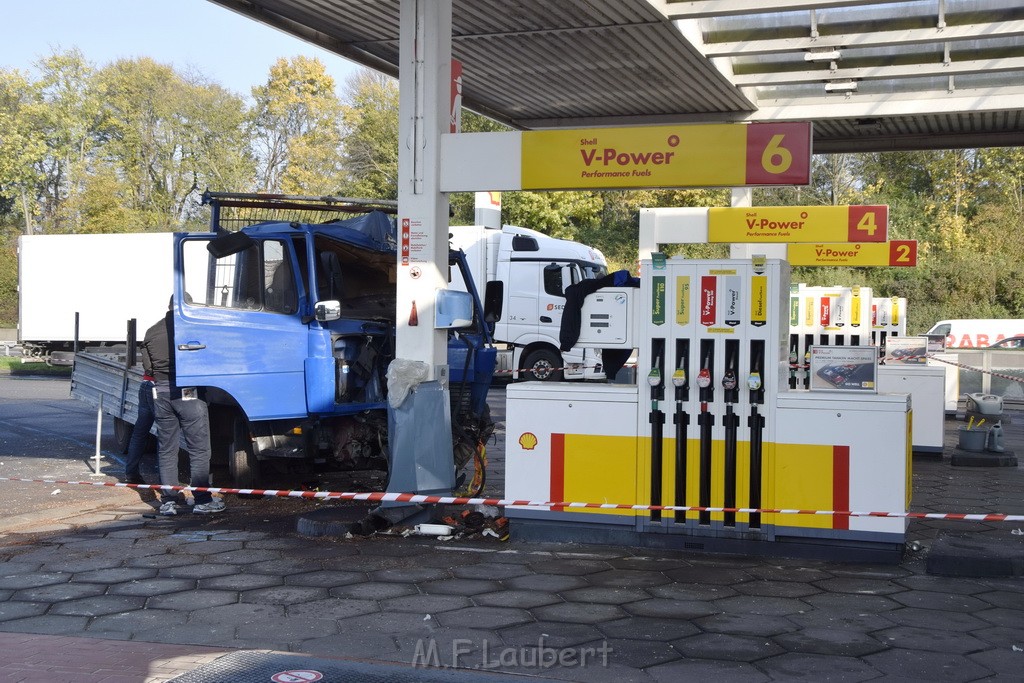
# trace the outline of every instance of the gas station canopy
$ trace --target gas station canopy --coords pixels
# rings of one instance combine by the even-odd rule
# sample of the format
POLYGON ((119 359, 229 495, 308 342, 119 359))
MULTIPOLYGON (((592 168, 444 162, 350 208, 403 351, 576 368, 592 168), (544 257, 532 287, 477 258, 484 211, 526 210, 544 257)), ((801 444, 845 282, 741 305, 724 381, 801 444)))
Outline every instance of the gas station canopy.
MULTIPOLYGON (((815 152, 842 152, 1024 145, 1024 9, 1019 0, 689 0, 453 0, 452 55, 463 64, 463 105, 520 129, 711 122, 813 120, 815 152)), ((399 3, 395 0, 210 0, 376 70, 397 76, 399 56, 399 3)))

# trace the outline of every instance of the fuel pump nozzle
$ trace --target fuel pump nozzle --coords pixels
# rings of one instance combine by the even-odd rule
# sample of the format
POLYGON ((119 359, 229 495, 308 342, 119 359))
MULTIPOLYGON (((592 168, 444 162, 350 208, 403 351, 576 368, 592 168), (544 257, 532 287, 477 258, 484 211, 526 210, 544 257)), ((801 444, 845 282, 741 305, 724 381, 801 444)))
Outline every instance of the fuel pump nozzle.
POLYGON ((699 388, 704 389, 708 388, 712 383, 712 379, 710 371, 707 367, 702 367, 698 374, 696 381, 699 388))
POLYGON ((738 381, 735 370, 731 367, 726 369, 723 375, 722 382, 723 387, 727 392, 736 389, 738 381))

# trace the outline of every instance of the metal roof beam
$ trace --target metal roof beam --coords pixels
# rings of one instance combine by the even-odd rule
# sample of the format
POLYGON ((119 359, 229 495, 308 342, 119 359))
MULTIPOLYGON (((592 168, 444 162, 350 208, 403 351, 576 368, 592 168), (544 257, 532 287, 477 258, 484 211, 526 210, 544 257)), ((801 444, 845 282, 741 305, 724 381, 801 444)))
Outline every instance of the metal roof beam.
POLYGON ((905 0, 721 0, 697 0, 674 2, 667 0, 646 0, 650 5, 671 20, 752 14, 765 14, 781 12, 870 5, 888 4, 905 0))
POLYGON ((722 42, 705 42, 701 48, 706 57, 718 57, 783 53, 828 48, 860 48, 918 44, 932 42, 1014 37, 1024 35, 1024 20, 1013 20, 1003 22, 970 24, 940 28, 929 28, 829 35, 813 38, 809 37, 722 42))
POLYGON ((822 82, 834 80, 855 80, 923 77, 1006 71, 1024 71, 1024 57, 979 60, 953 61, 947 64, 941 62, 857 68, 840 68, 829 70, 807 70, 734 75, 733 82, 738 86, 743 87, 822 82))
POLYGON ((1015 111, 1020 109, 1020 102, 1024 100, 1024 87, 1012 87, 1008 86, 957 90, 953 92, 938 91, 892 94, 852 94, 815 97, 801 97, 770 99, 761 99, 759 110, 750 114, 747 119, 753 121, 780 120, 802 120, 887 117, 909 117, 948 113, 953 114, 992 111, 1015 111))

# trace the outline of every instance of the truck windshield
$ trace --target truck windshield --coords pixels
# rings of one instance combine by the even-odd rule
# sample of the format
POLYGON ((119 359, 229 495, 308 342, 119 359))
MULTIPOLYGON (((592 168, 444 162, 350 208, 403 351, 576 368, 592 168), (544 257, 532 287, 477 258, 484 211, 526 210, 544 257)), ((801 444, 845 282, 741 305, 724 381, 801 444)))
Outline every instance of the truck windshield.
POLYGON ((315 254, 314 269, 316 280, 316 290, 319 300, 337 300, 341 305, 342 317, 352 319, 395 320, 396 290, 395 286, 397 265, 394 253, 368 250, 318 234, 314 241, 315 254))
POLYGON ((603 277, 608 274, 608 270, 606 266, 601 264, 580 262, 579 265, 582 271, 582 275, 583 279, 595 279, 603 277))

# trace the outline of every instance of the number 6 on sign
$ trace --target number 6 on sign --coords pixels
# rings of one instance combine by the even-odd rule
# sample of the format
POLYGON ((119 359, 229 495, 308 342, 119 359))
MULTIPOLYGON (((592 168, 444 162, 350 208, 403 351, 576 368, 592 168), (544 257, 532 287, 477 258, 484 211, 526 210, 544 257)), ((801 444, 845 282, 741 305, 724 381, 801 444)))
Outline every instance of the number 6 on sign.
POLYGON ((793 161, 792 153, 782 145, 786 135, 779 134, 773 136, 762 154, 761 163, 764 170, 772 174, 778 174, 783 173, 789 169, 793 161))
POLYGON ((805 121, 796 123, 756 123, 747 125, 746 178, 746 185, 770 184, 775 185, 782 184, 805 185, 810 183, 811 139, 811 125, 805 121))

